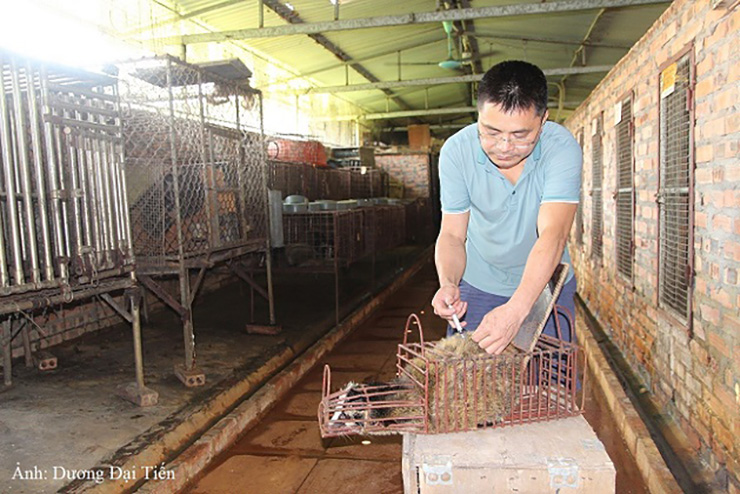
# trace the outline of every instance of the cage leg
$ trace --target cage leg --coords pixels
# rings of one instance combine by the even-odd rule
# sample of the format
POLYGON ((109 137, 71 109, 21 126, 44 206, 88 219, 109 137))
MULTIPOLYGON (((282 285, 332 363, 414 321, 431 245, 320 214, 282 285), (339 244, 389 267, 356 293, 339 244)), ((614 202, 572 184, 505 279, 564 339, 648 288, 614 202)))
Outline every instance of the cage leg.
POLYGON ((146 324, 150 323, 149 300, 145 291, 142 291, 141 296, 141 306, 140 313, 141 311, 141 316, 146 324))
POLYGON ((185 347, 185 364, 176 364, 174 370, 176 375, 186 386, 191 387, 200 386, 205 384, 205 375, 195 367, 194 337, 191 306, 192 308, 192 302, 189 297, 189 279, 181 279, 181 288, 183 295, 180 303, 162 287, 151 278, 145 275, 138 275, 138 279, 144 286, 178 314, 183 322, 183 331, 185 347))
POLYGON ((339 299, 340 295, 339 276, 339 268, 336 255, 335 254, 334 271, 334 285, 335 297, 335 322, 338 327, 340 318, 340 306, 339 299))
POLYGON ((12 334, 12 322, 9 317, 2 322, 2 343, 3 361, 4 387, 7 388, 12 386, 12 354, 11 350, 12 334))
POLYGON ((192 301, 190 297, 190 278, 189 273, 186 269, 184 273, 180 277, 181 300, 183 327, 183 332, 185 352, 185 359, 184 364, 175 366, 175 375, 188 387, 197 387, 205 384, 205 374, 196 366, 195 359, 195 343, 194 328, 192 316, 192 301))
POLYGON ((30 328, 25 323, 21 333, 23 342, 25 364, 27 368, 33 367, 34 363, 33 355, 32 350, 30 338, 30 328))
POLYGON ((143 357, 141 336, 140 313, 142 294, 139 288, 127 290, 126 296, 130 302, 130 312, 133 337, 135 372, 135 382, 121 385, 117 389, 117 394, 123 398, 139 406, 144 407, 156 405, 158 401, 158 393, 150 388, 145 386, 143 367, 143 357))

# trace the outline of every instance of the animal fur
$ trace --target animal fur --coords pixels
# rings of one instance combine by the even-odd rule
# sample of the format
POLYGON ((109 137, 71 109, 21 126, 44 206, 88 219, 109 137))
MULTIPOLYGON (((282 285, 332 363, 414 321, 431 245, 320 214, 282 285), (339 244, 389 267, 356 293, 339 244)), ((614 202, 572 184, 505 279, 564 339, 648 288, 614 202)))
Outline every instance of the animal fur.
POLYGON ((520 378, 524 362, 520 352, 510 345, 502 355, 490 356, 467 336, 453 335, 425 348, 425 357, 414 357, 406 362, 397 378, 387 383, 348 383, 341 392, 328 425, 368 434, 383 434, 403 431, 404 426, 420 425, 426 417, 429 432, 443 432, 472 429, 502 423, 517 405, 521 387, 520 378), (428 396, 424 396, 424 384, 428 378, 428 396))

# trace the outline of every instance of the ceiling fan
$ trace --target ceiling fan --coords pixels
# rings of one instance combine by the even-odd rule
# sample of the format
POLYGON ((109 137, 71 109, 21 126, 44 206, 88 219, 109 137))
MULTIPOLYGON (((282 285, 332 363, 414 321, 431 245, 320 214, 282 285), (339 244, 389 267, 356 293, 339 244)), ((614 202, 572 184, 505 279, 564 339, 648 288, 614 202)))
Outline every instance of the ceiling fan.
POLYGON ((447 39, 447 59, 437 62, 400 62, 400 57, 397 65, 436 65, 441 68, 449 70, 461 70, 466 64, 470 64, 485 57, 490 56, 498 51, 492 51, 485 53, 478 54, 474 57, 471 52, 466 50, 462 50, 457 46, 455 46, 455 42, 453 38, 453 33, 454 27, 452 21, 443 21, 442 23, 447 39), (453 57, 453 50, 460 53, 460 58, 453 57))

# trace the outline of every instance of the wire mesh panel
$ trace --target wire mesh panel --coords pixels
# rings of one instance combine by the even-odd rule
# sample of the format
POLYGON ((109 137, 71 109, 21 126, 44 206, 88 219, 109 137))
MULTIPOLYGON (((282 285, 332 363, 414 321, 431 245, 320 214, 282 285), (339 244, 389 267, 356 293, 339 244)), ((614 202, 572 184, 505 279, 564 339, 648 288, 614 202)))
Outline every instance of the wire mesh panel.
POLYGON ((171 260, 239 248, 264 248, 267 231, 267 216, 265 182, 265 155, 260 127, 261 99, 254 90, 219 78, 198 67, 179 62, 169 56, 121 64, 120 83, 123 107, 127 173, 134 247, 142 268, 159 265, 171 260))
POLYGON ((628 279, 632 280, 634 249, 634 231, 633 227, 634 215, 633 155, 632 151, 633 131, 631 105, 631 97, 622 101, 620 120, 616 127, 617 137, 617 180, 616 243, 617 247, 616 258, 618 271, 628 279))
POLYGON ((0 51, 1 86, 0 97, 0 148, 2 159, 2 172, 0 179, 0 295, 60 286, 75 286, 130 271, 133 265, 124 184, 121 167, 123 154, 119 102, 114 79, 108 76, 43 64, 0 51))
POLYGON ((390 250, 403 244, 406 237, 405 209, 403 205, 380 205, 374 207, 374 224, 370 227, 374 229, 374 248, 376 252, 380 252, 390 250))
POLYGON ((364 218, 361 210, 348 210, 344 211, 324 211, 316 212, 283 214, 284 239, 286 254, 289 265, 306 267, 315 266, 319 267, 324 263, 336 261, 342 265, 349 265, 364 256, 367 252, 365 237, 364 218))
POLYGON ((691 262, 690 247, 693 243, 692 193, 691 102, 689 91, 691 83, 691 57, 687 55, 666 69, 661 76, 660 127, 660 137, 661 141, 659 187, 660 246, 659 279, 660 305, 668 308, 684 320, 690 319, 691 262))
POLYGON ((435 230, 433 218, 432 203, 429 198, 418 198, 405 204, 405 227, 406 235, 405 242, 411 244, 420 244, 425 245, 433 241, 437 233, 435 230))
MULTIPOLYGON (((579 202, 576 214, 575 221, 575 240, 579 245, 583 245, 583 233, 584 229, 583 218, 584 200, 583 195, 583 187, 580 188, 579 195, 579 202)), ((584 137, 584 132, 582 128, 577 135, 578 142, 579 146, 583 151, 584 137)))
POLYGON ((603 251, 603 157, 602 142, 603 114, 599 114, 593 123, 592 146, 592 229, 591 233, 592 247, 591 254, 594 259, 602 260, 603 251))
POLYGON ((338 200, 378 197, 386 196, 388 191, 387 182, 387 175, 383 170, 362 168, 352 169, 336 169, 316 167, 304 164, 269 161, 268 186, 274 190, 280 190, 284 197, 295 194, 302 195, 311 200, 325 199, 338 200))
MULTIPOLYGON (((582 403, 578 406, 576 397, 578 364, 583 352, 576 345, 542 335, 531 352, 521 352, 511 347, 501 355, 487 355, 468 336, 456 335, 434 342, 424 342, 420 321, 413 315, 421 335, 420 343, 399 344, 397 358, 397 378, 390 383, 376 384, 350 383, 337 391, 331 392, 331 372, 328 366, 324 370, 323 396, 318 413, 320 430, 323 437, 357 434, 383 434, 404 432, 427 433, 447 433, 551 420, 577 415, 582 412, 582 403)), ((411 331, 408 321, 404 333, 411 331)))

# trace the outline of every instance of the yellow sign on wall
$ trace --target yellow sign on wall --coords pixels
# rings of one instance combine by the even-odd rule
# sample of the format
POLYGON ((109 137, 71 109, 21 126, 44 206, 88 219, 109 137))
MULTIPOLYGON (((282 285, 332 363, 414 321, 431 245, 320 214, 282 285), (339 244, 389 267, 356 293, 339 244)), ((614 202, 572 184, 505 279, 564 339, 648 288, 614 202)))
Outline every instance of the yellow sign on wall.
POLYGON ((674 92, 675 88, 676 81, 677 67, 677 63, 673 63, 661 72, 661 98, 665 98, 674 92))

